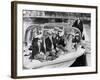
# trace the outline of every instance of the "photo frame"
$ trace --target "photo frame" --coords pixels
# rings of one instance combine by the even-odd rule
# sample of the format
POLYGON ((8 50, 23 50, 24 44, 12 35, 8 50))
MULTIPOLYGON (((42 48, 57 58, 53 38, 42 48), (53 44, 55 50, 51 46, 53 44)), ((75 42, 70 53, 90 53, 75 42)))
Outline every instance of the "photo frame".
POLYGON ((19 1, 12 1, 11 4, 11 77, 14 78, 22 78, 41 77, 60 76, 71 75, 90 74, 97 73, 97 43, 98 45, 97 36, 97 6, 81 5, 64 4, 50 3, 31 2, 19 1))

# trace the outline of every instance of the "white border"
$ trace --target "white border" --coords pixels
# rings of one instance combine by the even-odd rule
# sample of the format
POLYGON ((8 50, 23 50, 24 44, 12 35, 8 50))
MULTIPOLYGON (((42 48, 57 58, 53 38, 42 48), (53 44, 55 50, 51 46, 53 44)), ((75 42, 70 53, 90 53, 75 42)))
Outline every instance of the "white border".
POLYGON ((95 71, 96 67, 95 65, 96 63, 95 59, 96 61, 96 47, 95 45, 96 43, 95 39, 96 35, 95 37, 96 33, 96 24, 95 20, 96 22, 96 18, 95 14, 96 16, 96 10, 94 9, 86 8, 82 8, 66 7, 52 6, 36 5, 32 5, 22 4, 18 4, 17 7, 17 76, 29 76, 36 75, 51 74, 56 74, 67 73, 71 73, 86 72, 90 72, 95 71), (91 62, 93 64, 89 67, 84 67, 78 68, 80 67, 75 68, 77 67, 73 68, 66 68, 54 69, 50 69, 44 70, 46 69, 29 70, 23 70, 22 67, 22 11, 23 9, 30 10, 37 10, 52 11, 71 12, 76 12, 87 13, 91 13, 91 36, 92 34, 91 39, 91 47, 92 45, 91 50, 92 50, 91 53, 92 51, 91 56, 92 54, 91 58, 91 62))

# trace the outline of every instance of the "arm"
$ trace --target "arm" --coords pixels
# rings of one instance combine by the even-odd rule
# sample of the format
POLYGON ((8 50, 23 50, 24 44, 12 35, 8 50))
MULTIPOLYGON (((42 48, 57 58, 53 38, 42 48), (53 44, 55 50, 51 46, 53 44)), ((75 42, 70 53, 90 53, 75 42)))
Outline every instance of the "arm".
POLYGON ((66 62, 73 60, 75 60, 75 59, 83 54, 84 54, 85 49, 82 49, 80 46, 76 52, 74 52, 60 56, 60 57, 52 61, 49 61, 38 64, 34 66, 33 67, 33 68, 37 68, 50 65, 57 64, 63 62, 67 61, 66 62))

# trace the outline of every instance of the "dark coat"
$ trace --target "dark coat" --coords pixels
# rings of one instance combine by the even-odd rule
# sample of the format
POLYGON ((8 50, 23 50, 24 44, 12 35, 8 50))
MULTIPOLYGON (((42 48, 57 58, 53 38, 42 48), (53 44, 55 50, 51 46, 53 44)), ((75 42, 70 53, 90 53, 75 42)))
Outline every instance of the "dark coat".
POLYGON ((65 46, 64 40, 61 36, 60 38, 58 44, 59 45, 63 46, 64 48, 65 46))
MULTIPOLYGON (((38 38, 34 38, 32 42, 32 57, 33 59, 35 55, 39 53, 39 47, 37 41, 38 43, 38 38)), ((43 41, 40 45, 40 52, 46 53, 45 52, 45 48, 44 50, 43 41)))
MULTIPOLYGON (((80 66, 78 67, 82 66, 86 66, 86 55, 84 53, 83 55, 77 58, 75 62, 71 65, 71 67, 75 67, 80 66)), ((79 24, 78 25, 78 20, 76 20, 72 26, 73 27, 75 27, 79 29, 81 33, 82 36, 83 33, 83 22, 81 20, 79 24)), ((73 40, 73 42, 77 42, 75 41, 80 42, 80 39, 75 40, 77 39, 73 40)))
POLYGON ((52 43, 49 37, 45 39, 46 49, 46 51, 51 51, 52 49, 52 43))
POLYGON ((58 42, 55 36, 55 38, 52 37, 53 44, 55 51, 56 49, 56 47, 58 42))
POLYGON ((80 19, 80 23, 78 25, 78 20, 77 20, 73 23, 72 27, 75 27, 79 29, 82 35, 83 31, 83 23, 80 19))
POLYGON ((86 55, 84 53, 83 55, 77 58, 76 61, 69 67, 77 67, 86 66, 86 55))

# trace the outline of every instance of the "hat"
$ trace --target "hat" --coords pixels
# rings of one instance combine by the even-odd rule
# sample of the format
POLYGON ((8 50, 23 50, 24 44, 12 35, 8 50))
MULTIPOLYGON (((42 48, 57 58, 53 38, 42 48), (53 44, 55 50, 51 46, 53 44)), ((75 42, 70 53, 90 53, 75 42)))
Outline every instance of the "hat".
POLYGON ((35 38, 41 38, 42 36, 42 34, 38 35, 37 34, 35 38))
POLYGON ((53 28, 58 31, 62 31, 63 30, 58 27, 53 28))
POLYGON ((71 32, 67 33, 72 35, 75 36, 75 33, 74 32, 71 32))
POLYGON ((62 31, 59 35, 59 36, 63 36, 64 35, 64 31, 62 31))
POLYGON ((77 33, 74 35, 78 36, 81 34, 77 33))

